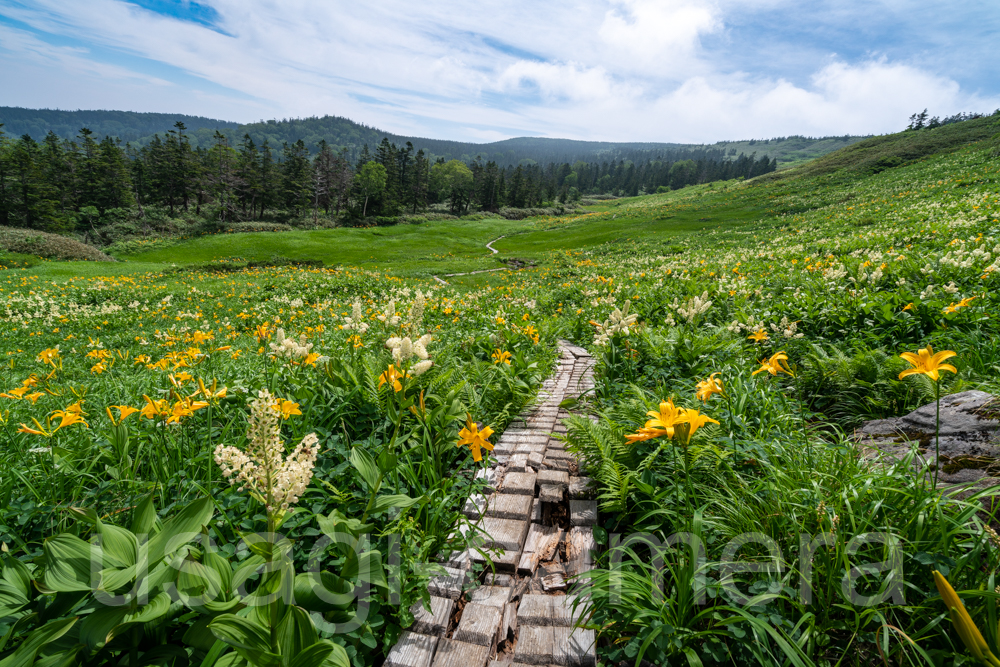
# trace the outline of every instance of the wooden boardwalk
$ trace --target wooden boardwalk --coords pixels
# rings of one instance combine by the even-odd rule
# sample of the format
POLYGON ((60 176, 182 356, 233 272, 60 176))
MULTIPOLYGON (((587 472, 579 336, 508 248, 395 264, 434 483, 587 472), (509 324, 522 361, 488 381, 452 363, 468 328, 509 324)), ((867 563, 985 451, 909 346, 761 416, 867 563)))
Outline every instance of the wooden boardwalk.
POLYGON ((576 627, 572 604, 583 591, 573 591, 566 579, 592 568, 594 543, 591 527, 597 520, 597 503, 592 498, 588 478, 579 476, 577 462, 557 438, 567 430, 560 420, 570 415, 558 406, 563 400, 593 388, 593 360, 584 349, 560 341, 560 359, 556 374, 545 382, 535 403, 507 428, 494 449, 489 468, 478 473, 488 481, 492 493, 470 499, 464 511, 475 527, 470 549, 453 555, 447 563, 447 574, 430 581, 431 613, 418 603, 412 610, 417 619, 388 655, 384 667, 519 667, 523 665, 558 665, 562 667, 597 667, 593 631, 576 627), (472 576, 474 562, 486 565, 477 579, 472 576), (461 609, 457 624, 453 620, 455 608, 461 609))

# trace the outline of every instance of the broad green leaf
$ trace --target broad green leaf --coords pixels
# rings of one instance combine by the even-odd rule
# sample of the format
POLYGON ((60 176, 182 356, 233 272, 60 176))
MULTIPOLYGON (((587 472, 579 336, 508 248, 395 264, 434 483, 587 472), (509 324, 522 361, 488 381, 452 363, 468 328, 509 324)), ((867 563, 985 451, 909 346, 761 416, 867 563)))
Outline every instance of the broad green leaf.
POLYGON ((138 555, 138 539, 129 531, 120 527, 98 521, 96 531, 100 536, 100 544, 104 565, 119 568, 125 568, 136 564, 138 555))
POLYGON ((87 647, 82 644, 78 644, 69 649, 34 660, 33 667, 74 667, 81 663, 77 655, 87 647))
POLYGON ((223 614, 212 621, 208 626, 215 636, 230 645, 245 659, 258 667, 275 667, 280 664, 280 657, 270 651, 270 634, 268 629, 248 619, 229 614, 223 614))
POLYGON ((321 667, 331 655, 333 652, 334 643, 327 641, 319 641, 310 645, 305 649, 292 655, 286 663, 286 667, 321 667))
POLYGON ((324 612, 349 608, 355 598, 353 592, 354 586, 348 581, 329 572, 324 571, 317 573, 300 573, 295 577, 294 590, 295 604, 309 611, 324 612))
POLYGON ((29 597, 32 595, 31 583, 32 579, 31 573, 25 564, 15 557, 7 555, 3 558, 2 580, 7 582, 21 592, 22 596, 29 597))
MULTIPOLYGON (((61 534, 44 540, 43 547, 45 558, 45 571, 43 579, 46 590, 57 592, 86 591, 92 590, 91 573, 91 546, 78 537, 70 534, 61 534)), ((99 562, 96 567, 101 568, 99 562)))
POLYGON ((319 638, 315 626, 307 611, 297 606, 289 606, 284 616, 279 623, 277 635, 278 644, 284 667, 289 667, 293 657, 297 656, 317 642, 319 638))
POLYGON ((13 585, 6 581, 0 581, 0 619, 13 614, 29 603, 29 599, 18 586, 13 585))
POLYGON ((360 447, 354 447, 351 452, 350 457, 350 461, 368 485, 369 489, 373 491, 377 491, 380 474, 377 464, 371 455, 364 449, 360 447))
POLYGON ((0 661, 0 667, 28 667, 34 663, 37 653, 41 648, 66 634, 77 621, 75 617, 50 622, 32 632, 13 653, 0 661))
MULTIPOLYGON (((233 667, 248 667, 250 663, 238 653, 234 651, 221 656, 214 660, 214 662, 208 662, 211 652, 202 663, 201 667, 233 667)), ((229 646, 223 643, 222 646, 229 646)))
MULTIPOLYGON (((323 664, 323 667, 351 667, 351 661, 345 649, 340 645, 333 642, 329 642, 333 645, 333 650, 327 657, 323 664)), ((326 641, 330 640, 322 640, 326 641)))
POLYGON ((132 533, 136 535, 150 535, 153 531, 157 516, 153 500, 153 493, 144 498, 134 510, 131 528, 132 533))
POLYGON ((374 586, 384 588, 388 587, 386 576, 381 559, 381 553, 375 549, 361 554, 359 560, 359 576, 362 581, 366 581, 374 586))
POLYGON ((205 566, 211 568, 219 577, 220 586, 223 592, 228 595, 232 592, 233 571, 232 567, 228 561, 217 553, 213 551, 209 551, 203 556, 202 561, 205 566))
POLYGON ((404 508, 410 507, 420 502, 419 498, 415 499, 403 494, 389 495, 378 496, 374 504, 373 513, 381 512, 393 507, 404 508))
POLYGON ((129 610, 128 606, 123 605, 114 607, 101 607, 85 617, 80 626, 80 640, 86 644, 91 651, 101 647, 111 639, 112 629, 124 622, 129 610))
POLYGON ((147 545, 148 557, 150 565, 159 562, 164 556, 169 545, 174 550, 186 542, 195 538, 210 521, 214 513, 214 505, 211 498, 206 497, 195 501, 188 505, 177 514, 165 521, 160 532, 149 540, 147 545))
POLYGON ((71 507, 66 511, 75 518, 91 525, 96 525, 99 521, 99 520, 96 510, 92 508, 71 507))

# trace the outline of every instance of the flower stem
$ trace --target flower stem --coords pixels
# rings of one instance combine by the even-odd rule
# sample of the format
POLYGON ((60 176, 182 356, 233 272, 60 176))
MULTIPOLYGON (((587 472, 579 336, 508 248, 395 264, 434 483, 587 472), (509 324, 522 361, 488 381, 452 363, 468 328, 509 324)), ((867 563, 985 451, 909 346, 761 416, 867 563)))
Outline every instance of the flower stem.
POLYGON ((940 420, 940 386, 939 381, 935 381, 935 405, 936 409, 935 432, 935 464, 934 483, 935 491, 937 488, 938 476, 940 465, 939 442, 940 420))

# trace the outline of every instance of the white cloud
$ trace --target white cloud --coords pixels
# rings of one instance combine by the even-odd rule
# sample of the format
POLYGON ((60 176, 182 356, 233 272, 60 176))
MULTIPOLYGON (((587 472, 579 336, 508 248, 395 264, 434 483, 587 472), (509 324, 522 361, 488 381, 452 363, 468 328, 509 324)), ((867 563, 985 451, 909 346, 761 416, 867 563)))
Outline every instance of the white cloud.
POLYGON ((831 59, 811 65, 812 77, 747 71, 740 50, 706 53, 705 37, 727 36, 727 15, 796 6, 788 0, 552 0, 545 2, 486 0, 475 3, 451 0, 422 5, 395 0, 379 3, 297 0, 205 0, 218 12, 221 31, 157 14, 121 0, 0 0, 0 13, 31 27, 38 35, 74 39, 127 56, 109 64, 84 48, 55 47, 43 39, 0 25, 0 84, 7 104, 110 107, 195 113, 237 120, 331 114, 342 115, 395 133, 477 140, 524 134, 592 139, 694 142, 794 134, 878 133, 900 129, 910 113, 929 106, 937 114, 996 108, 1000 100, 970 94, 945 74, 933 73, 897 58, 831 59), (167 65, 152 71, 149 61, 167 65))

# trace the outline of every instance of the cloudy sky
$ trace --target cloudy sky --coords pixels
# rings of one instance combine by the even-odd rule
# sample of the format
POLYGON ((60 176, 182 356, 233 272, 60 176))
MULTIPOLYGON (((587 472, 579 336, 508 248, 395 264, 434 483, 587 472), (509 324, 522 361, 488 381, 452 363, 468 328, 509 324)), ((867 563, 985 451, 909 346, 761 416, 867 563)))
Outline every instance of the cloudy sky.
POLYGON ((926 107, 933 116, 1000 108, 1000 0, 859 0, 459 0, 366 2, 327 0, 0 0, 0 106, 133 110, 184 113, 240 121, 332 114, 400 134, 478 141, 528 135, 598 140, 692 142, 804 135, 878 134, 903 129, 909 115, 926 107))

